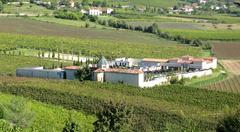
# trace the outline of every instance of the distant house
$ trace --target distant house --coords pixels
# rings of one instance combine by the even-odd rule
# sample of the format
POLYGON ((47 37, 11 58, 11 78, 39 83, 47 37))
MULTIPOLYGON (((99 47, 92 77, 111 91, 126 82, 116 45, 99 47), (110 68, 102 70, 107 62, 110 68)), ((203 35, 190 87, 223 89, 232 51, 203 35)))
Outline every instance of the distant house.
POLYGON ((90 11, 81 10, 82 13, 91 15, 95 16, 99 16, 103 14, 107 14, 108 15, 113 14, 111 13, 115 10, 111 8, 103 8, 97 7, 93 7, 88 10, 90 11))
POLYGON ((97 7, 92 7, 94 8, 90 8, 88 14, 89 12, 89 15, 95 16, 99 16, 103 14, 103 13, 102 9, 97 7))
POLYGON ((88 11, 83 9, 82 9, 79 11, 83 14, 88 14, 88 11))
POLYGON ((107 8, 106 13, 109 15, 113 13, 111 12, 115 11, 111 8, 107 8))
POLYGON ((75 6, 75 2, 72 0, 70 1, 69 2, 69 7, 74 8, 75 6))
POLYGON ((199 3, 201 4, 205 4, 209 1, 207 0, 199 0, 199 3))
POLYGON ((191 6, 188 5, 184 6, 183 11, 186 13, 191 14, 194 10, 195 9, 191 6))

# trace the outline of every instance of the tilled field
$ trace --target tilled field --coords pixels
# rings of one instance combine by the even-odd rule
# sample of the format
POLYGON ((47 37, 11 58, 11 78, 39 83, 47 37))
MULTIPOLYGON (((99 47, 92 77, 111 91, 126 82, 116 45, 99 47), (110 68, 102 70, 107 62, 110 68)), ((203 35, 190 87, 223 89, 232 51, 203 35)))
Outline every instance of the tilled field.
POLYGON ((227 70, 232 74, 235 75, 240 75, 240 60, 222 60, 220 61, 221 63, 225 68, 227 70))
POLYGON ((219 43, 215 43, 213 44, 213 48, 212 50, 215 56, 220 59, 240 59, 240 42, 227 42, 223 43, 221 42, 219 43))
POLYGON ((32 35, 40 35, 53 36, 66 37, 70 37, 84 39, 98 39, 105 40, 118 41, 135 43, 146 44, 165 44, 163 45, 172 44, 177 44, 174 42, 159 38, 155 35, 138 32, 123 30, 108 29, 92 28, 82 28, 75 26, 71 26, 60 24, 50 23, 46 22, 42 22, 25 18, 12 18, 0 17, 0 32, 5 33, 23 34, 32 35))

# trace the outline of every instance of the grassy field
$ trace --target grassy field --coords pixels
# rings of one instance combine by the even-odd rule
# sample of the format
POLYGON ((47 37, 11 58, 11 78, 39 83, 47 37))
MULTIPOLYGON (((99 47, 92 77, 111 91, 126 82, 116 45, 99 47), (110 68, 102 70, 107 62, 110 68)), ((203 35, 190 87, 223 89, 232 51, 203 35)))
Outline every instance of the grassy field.
POLYGON ((151 125, 154 131, 158 130, 162 121, 178 125, 186 129, 193 126, 184 126, 186 122, 184 121, 186 118, 194 120, 198 128, 202 130, 209 131, 214 129, 216 121, 223 114, 226 107, 229 109, 234 110, 240 105, 240 95, 228 93, 212 91, 177 85, 157 87, 150 89, 139 89, 135 87, 117 84, 103 83, 90 82, 66 81, 31 79, 8 77, 0 77, 1 86, 0 90, 5 93, 13 93, 10 91, 14 90, 14 94, 36 99, 41 101, 61 105, 67 108, 72 108, 90 112, 95 110, 101 106, 101 101, 107 101, 111 100, 115 102, 124 101, 129 105, 134 107, 137 117, 142 117, 150 122, 145 122, 151 125), (164 114, 167 114, 161 118, 160 113, 164 114), (70 100, 76 103, 66 103, 70 100), (36 94, 38 93, 45 93, 42 95, 36 94), (79 97, 79 101, 74 99, 79 97), (50 93, 54 91, 54 95, 50 93), (52 98, 47 99, 48 96, 52 98), (201 124, 197 121, 203 122, 201 124), (56 96, 62 96, 60 98, 56 96), (85 102, 80 102, 85 100, 85 102), (136 113, 140 113, 140 115, 136 113))
MULTIPOLYGON (((82 114, 84 113, 73 111, 75 110, 67 110, 62 107, 58 106, 48 105, 50 104, 45 104, 32 100, 28 99, 27 104, 27 105, 31 111, 32 112, 34 113, 34 118, 33 122, 29 128, 25 128, 24 127, 23 132, 36 131, 62 131, 63 127, 64 127, 65 123, 69 117, 70 113, 74 119, 81 128, 82 131, 89 132, 93 130, 93 126, 92 123, 96 120, 94 116, 89 116, 82 114)), ((3 105, 9 104, 11 99, 14 98, 20 98, 15 96, 0 93, 0 104, 3 105)))
POLYGON ((211 14, 207 15, 173 15, 172 17, 186 18, 191 19, 197 19, 204 20, 212 22, 222 23, 231 24, 238 23, 239 25, 240 21, 240 18, 238 17, 231 16, 227 15, 219 14, 211 14))
POLYGON ((4 11, 3 11, 4 13, 15 14, 20 14, 22 13, 28 15, 51 15, 53 11, 51 10, 49 10, 44 7, 35 5, 36 4, 23 4, 22 6, 18 5, 10 4, 9 5, 5 5, 4 7, 4 11))
POLYGON ((165 29, 162 31, 169 32, 171 34, 175 35, 179 35, 190 39, 194 39, 211 40, 240 40, 240 30, 219 30, 221 29, 213 30, 192 30, 176 29, 165 29))
POLYGON ((215 56, 222 59, 238 59, 240 58, 240 54, 239 49, 240 48, 239 41, 233 42, 228 42, 224 41, 226 42, 222 41, 224 42, 213 42, 213 46, 212 51, 214 55, 215 56))
POLYGON ((88 23, 90 28, 106 28, 108 27, 104 27, 98 24, 91 22, 87 22, 79 20, 74 20, 60 19, 53 17, 31 17, 31 19, 40 21, 45 22, 60 24, 71 26, 80 27, 85 27, 86 23, 88 23))
POLYGON ((217 72, 216 72, 212 75, 204 77, 199 78, 195 78, 188 81, 186 83, 187 86, 196 87, 200 88, 203 87, 213 84, 213 83, 221 81, 227 78, 228 77, 226 73, 221 73, 225 71, 219 71, 217 72))

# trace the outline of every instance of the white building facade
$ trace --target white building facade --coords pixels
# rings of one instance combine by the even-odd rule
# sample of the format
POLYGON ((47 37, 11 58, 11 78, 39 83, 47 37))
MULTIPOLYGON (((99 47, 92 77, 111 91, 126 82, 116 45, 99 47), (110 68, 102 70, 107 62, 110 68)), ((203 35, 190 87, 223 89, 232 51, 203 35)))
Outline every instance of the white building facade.
POLYGON ((102 15, 103 12, 102 11, 100 8, 90 8, 89 11, 89 15, 95 16, 99 16, 102 15))

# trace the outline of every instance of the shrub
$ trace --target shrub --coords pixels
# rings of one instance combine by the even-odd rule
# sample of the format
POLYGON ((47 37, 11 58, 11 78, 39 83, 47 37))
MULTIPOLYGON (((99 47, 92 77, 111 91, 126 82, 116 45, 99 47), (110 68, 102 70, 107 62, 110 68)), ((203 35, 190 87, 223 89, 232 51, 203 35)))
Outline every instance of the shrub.
POLYGON ((232 114, 227 116, 218 122, 218 124, 216 130, 218 132, 239 132, 240 130, 240 110, 239 110, 234 114, 232 114))
POLYGON ((4 115, 4 111, 2 106, 0 106, 0 119, 3 119, 4 115))
POLYGON ((67 120, 65 125, 62 131, 63 132, 81 132, 81 130, 78 124, 74 121, 73 120, 71 116, 70 119, 67 120))
POLYGON ((78 70, 75 76, 80 80, 78 81, 90 80, 91 78, 91 74, 92 72, 90 68, 86 66, 86 67, 83 68, 78 70))
POLYGON ((102 132, 107 131, 111 131, 118 132, 123 131, 128 129, 129 124, 131 121, 133 113, 132 109, 128 108, 126 104, 123 103, 113 104, 111 101, 110 104, 105 107, 102 111, 97 114, 98 119, 95 123, 94 121, 94 131, 97 132, 101 131, 102 132))
POLYGON ((25 128, 31 125, 31 124, 33 120, 34 115, 33 114, 26 105, 26 100, 23 98, 12 98, 11 103, 5 107, 4 108, 4 119, 11 123, 12 124, 16 127, 25 128))

